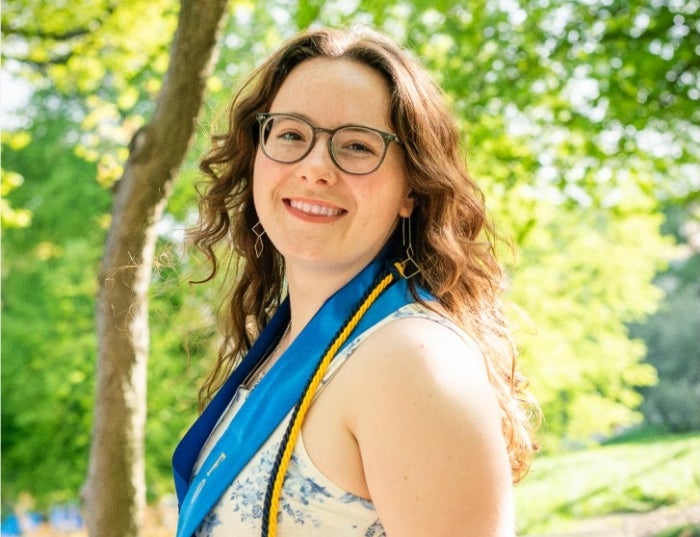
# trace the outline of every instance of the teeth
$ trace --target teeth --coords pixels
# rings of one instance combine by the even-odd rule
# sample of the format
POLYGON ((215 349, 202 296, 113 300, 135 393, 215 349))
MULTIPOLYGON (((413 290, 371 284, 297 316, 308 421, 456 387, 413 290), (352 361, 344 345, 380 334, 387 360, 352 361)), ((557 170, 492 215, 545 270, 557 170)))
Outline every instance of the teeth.
POLYGON ((290 200, 290 206, 298 210, 311 215, 322 216, 336 216, 340 214, 342 210, 320 205, 315 205, 310 203, 292 200, 290 200))

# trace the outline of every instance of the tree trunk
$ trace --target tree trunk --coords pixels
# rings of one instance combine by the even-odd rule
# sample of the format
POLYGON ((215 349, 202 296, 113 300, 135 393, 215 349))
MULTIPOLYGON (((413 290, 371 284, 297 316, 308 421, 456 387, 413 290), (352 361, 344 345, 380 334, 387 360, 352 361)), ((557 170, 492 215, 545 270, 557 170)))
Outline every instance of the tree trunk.
POLYGON ((130 145, 130 156, 116 190, 111 221, 100 271, 96 313, 98 356, 94 418, 88 475, 83 494, 89 535, 96 537, 134 537, 141 534, 145 507, 145 480, 144 435, 146 416, 146 384, 149 341, 147 295, 156 240, 155 226, 162 214, 175 177, 193 137, 196 119, 202 106, 205 84, 213 62, 227 0, 182 0, 177 31, 171 48, 169 65, 151 122, 135 135, 130 145))

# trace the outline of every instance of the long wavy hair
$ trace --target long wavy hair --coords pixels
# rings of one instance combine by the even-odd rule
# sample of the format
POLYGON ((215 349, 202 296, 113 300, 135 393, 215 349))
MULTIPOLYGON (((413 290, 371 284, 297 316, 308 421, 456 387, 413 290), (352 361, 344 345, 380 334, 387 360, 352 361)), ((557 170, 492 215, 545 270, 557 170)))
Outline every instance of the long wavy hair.
POLYGON ((534 404, 527 394, 525 379, 516 372, 516 350, 500 299, 507 279, 494 253, 494 234, 486 214, 482 192, 470 177, 460 152, 459 132, 441 91, 411 54, 383 35, 365 28, 342 30, 321 29, 305 32, 288 41, 256 70, 232 100, 228 117, 228 133, 214 137, 212 148, 199 165, 208 180, 200 198, 200 219, 188 235, 195 246, 205 254, 212 270, 205 281, 211 280, 222 267, 236 266, 235 282, 223 303, 223 339, 216 364, 200 390, 200 407, 204 406, 243 357, 280 302, 284 292, 284 261, 266 237, 262 256, 255 257, 255 236, 250 229, 258 222, 252 195, 253 165, 260 136, 255 114, 268 111, 277 93, 291 71, 305 60, 318 57, 352 59, 378 70, 390 88, 390 123, 403 143, 409 186, 417 202, 411 218, 414 258, 421 269, 417 282, 432 293, 447 312, 477 341, 486 360, 490 380, 498 397, 515 482, 525 474, 535 449, 532 434, 534 404))

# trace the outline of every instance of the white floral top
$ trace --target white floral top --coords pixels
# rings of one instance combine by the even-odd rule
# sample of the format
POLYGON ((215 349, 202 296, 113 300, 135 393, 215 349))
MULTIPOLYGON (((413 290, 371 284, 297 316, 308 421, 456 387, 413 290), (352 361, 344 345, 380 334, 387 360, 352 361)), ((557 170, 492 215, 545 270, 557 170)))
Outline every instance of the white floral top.
MULTIPOLYGON (((385 533, 372 502, 343 490, 330 481, 314 464, 307 452, 303 442, 303 435, 299 435, 283 485, 278 518, 278 536, 283 537, 303 536, 344 537, 383 537, 385 533)), ((261 533, 264 498, 275 456, 291 416, 290 413, 236 478, 197 530, 196 537, 258 537, 261 533)), ((330 381, 334 375, 366 337, 383 325, 395 319, 406 317, 421 317, 437 321, 456 331, 472 346, 474 342, 450 321, 419 304, 409 304, 370 328, 351 342, 333 361, 324 377, 322 387, 330 381)), ((236 412, 244 402, 247 392, 237 394, 202 450, 195 468, 195 473, 236 412)))

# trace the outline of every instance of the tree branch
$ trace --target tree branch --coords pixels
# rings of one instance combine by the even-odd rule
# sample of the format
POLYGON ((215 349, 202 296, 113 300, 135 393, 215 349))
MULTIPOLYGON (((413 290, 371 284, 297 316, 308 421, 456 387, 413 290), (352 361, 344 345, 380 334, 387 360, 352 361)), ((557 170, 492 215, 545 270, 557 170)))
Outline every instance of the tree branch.
MULTIPOLYGON (((37 27, 26 27, 14 26, 4 21, 0 22, 0 30, 5 37, 14 37, 26 40, 38 40, 63 43, 90 35, 100 29, 116 10, 116 4, 108 4, 101 17, 86 21, 84 25, 60 31, 50 31, 37 27)), ((28 56, 13 55, 6 52, 3 48, 2 59, 8 59, 25 64, 37 69, 42 69, 54 65, 65 65, 74 55, 74 51, 70 50, 65 53, 55 55, 41 61, 32 59, 28 56)))
POLYGON ((65 65, 74 55, 73 51, 53 57, 43 61, 34 60, 27 57, 16 56, 3 52, 1 57, 6 60, 10 60, 25 64, 33 68, 41 70, 54 65, 65 65))
POLYGON ((88 21, 85 26, 81 26, 61 31, 49 31, 39 28, 21 27, 13 26, 3 20, 0 24, 0 29, 5 36, 13 35, 28 39, 41 39, 55 41, 67 41, 93 33, 102 26, 105 22, 114 12, 116 8, 116 4, 108 4, 101 17, 88 21))

